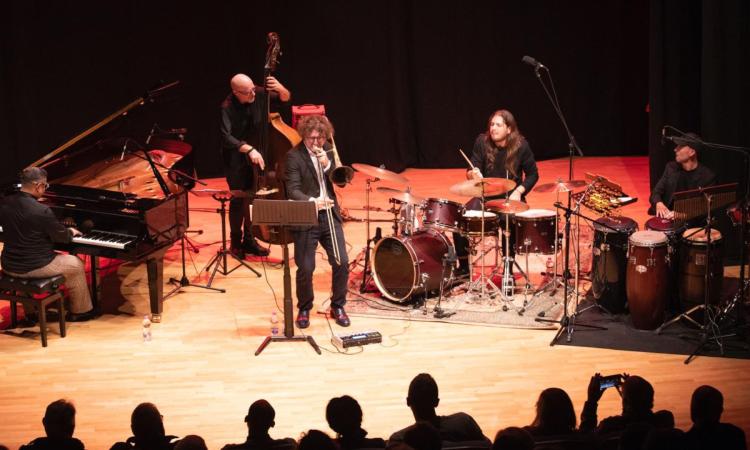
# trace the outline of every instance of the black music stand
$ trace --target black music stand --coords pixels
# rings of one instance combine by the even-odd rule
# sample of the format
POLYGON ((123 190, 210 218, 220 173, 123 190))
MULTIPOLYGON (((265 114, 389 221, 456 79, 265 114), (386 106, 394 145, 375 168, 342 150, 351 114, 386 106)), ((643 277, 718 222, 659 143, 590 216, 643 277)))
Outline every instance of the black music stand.
POLYGON ((287 230, 287 226, 313 226, 318 224, 318 214, 314 201, 270 200, 256 199, 253 203, 253 223, 261 225, 272 225, 281 227, 284 270, 283 278, 284 294, 283 304, 284 322, 284 331, 283 336, 268 335, 255 352, 256 357, 272 342, 282 342, 291 341, 308 342, 320 356, 321 350, 312 336, 295 336, 293 319, 292 314, 293 308, 291 290, 291 279, 289 263, 289 256, 287 230))
POLYGON ((225 276, 231 273, 240 267, 243 266, 253 272, 257 277, 261 277, 260 273, 254 269, 243 260, 235 255, 227 248, 226 235, 226 215, 227 211, 226 204, 233 198, 233 194, 228 191, 217 191, 213 192, 207 189, 202 192, 210 194, 212 198, 220 203, 220 208, 215 211, 221 216, 221 225, 222 243, 221 248, 206 265, 203 270, 207 272, 211 270, 211 266, 214 266, 208 282, 205 287, 211 287, 216 274, 218 272, 225 276), (228 267, 228 260, 227 256, 234 258, 239 264, 230 270, 228 267))

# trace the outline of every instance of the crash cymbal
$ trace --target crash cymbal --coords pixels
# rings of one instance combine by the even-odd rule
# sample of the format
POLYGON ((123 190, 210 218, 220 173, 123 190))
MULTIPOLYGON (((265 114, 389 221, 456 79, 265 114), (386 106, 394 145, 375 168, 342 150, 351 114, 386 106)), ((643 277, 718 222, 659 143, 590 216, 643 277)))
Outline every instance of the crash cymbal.
POLYGON ((533 191, 543 193, 548 192, 567 192, 587 185, 587 182, 583 180, 568 180, 564 181, 559 178, 557 182, 547 183, 535 187, 533 191))
POLYGON ((485 196, 490 196, 503 194, 515 188, 516 184, 513 180, 502 178, 484 178, 482 179, 477 179, 460 182, 450 187, 450 192, 458 195, 470 197, 477 197, 481 196, 483 190, 485 196))
POLYGON ((404 203, 413 204, 418 204, 424 202, 426 198, 419 196, 415 195, 408 191, 403 191, 396 189, 385 187, 377 187, 377 191, 386 195, 390 196, 390 198, 398 200, 404 203))
POLYGON ((496 200, 492 200, 485 203, 485 208, 490 211, 508 214, 514 214, 525 211, 529 209, 529 205, 520 201, 513 200, 507 199, 498 199, 496 200))
POLYGON ((383 168, 375 167, 370 165, 358 163, 355 163, 351 165, 355 170, 369 176, 382 180, 389 181, 405 185, 409 185, 409 180, 401 175, 383 168))

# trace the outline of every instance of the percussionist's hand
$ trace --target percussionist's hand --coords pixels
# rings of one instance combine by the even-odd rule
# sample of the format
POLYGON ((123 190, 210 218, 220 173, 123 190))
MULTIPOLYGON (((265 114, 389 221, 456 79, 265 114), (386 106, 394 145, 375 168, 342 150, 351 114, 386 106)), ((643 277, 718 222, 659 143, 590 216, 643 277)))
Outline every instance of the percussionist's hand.
POLYGON ((656 205, 656 213, 657 217, 669 219, 671 219, 674 217, 674 213, 668 209, 664 203, 659 201, 656 205))
POLYGON ((483 176, 479 168, 476 167, 471 170, 467 171, 467 179, 481 179, 484 177, 483 176))
POLYGON ((509 195, 510 200, 517 201, 521 201, 522 195, 522 193, 518 190, 520 189, 516 189, 509 195))

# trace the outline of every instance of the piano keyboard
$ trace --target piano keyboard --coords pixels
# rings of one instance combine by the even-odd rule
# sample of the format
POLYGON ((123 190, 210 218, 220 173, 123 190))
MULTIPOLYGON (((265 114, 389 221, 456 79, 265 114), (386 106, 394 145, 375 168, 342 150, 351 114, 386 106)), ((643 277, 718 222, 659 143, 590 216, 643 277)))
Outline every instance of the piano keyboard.
POLYGON ((104 231, 92 230, 92 231, 81 236, 73 237, 71 242, 115 249, 124 249, 129 244, 137 240, 137 237, 128 235, 104 231))

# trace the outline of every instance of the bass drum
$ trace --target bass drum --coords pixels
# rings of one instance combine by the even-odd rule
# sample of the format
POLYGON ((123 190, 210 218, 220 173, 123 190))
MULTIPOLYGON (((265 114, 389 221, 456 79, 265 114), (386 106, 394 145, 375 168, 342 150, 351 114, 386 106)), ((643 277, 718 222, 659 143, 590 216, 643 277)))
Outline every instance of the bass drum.
POLYGON ((443 234, 432 229, 423 229, 410 236, 389 237, 381 239, 376 245, 373 251, 372 266, 372 275, 378 289, 386 298, 398 302, 405 302, 413 295, 427 292, 439 289, 443 270, 442 260, 452 245, 443 234))

